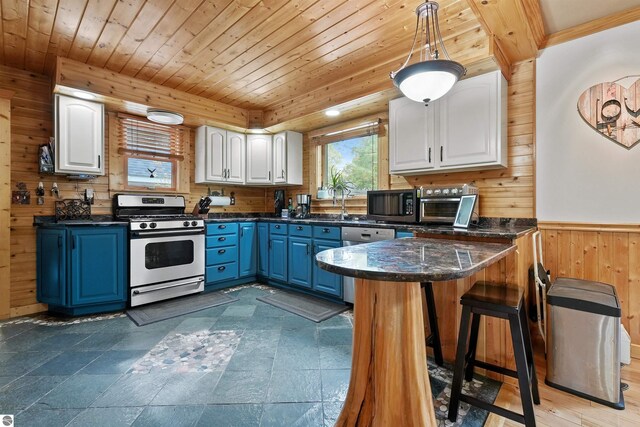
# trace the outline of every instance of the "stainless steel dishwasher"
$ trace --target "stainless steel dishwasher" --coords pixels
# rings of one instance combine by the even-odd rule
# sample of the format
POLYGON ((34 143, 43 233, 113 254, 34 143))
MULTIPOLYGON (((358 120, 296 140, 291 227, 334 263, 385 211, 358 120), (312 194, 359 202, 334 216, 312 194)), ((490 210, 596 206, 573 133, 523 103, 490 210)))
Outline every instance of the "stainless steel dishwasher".
MULTIPOLYGON (((395 237, 395 230, 390 228, 375 228, 353 227, 342 227, 342 246, 350 246, 379 241, 394 239, 395 237)), ((344 276, 343 279, 343 293, 345 302, 354 303, 355 297, 354 285, 355 283, 355 278, 344 276)))

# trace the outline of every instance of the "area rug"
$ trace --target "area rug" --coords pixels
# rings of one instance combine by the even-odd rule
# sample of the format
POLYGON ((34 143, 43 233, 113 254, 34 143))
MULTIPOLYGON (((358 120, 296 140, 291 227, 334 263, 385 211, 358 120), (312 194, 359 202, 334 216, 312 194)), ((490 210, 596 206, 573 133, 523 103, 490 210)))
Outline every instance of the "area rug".
MULTIPOLYGON (((434 403, 435 414, 438 426, 447 426, 480 427, 484 425, 489 414, 487 411, 470 405, 461 401, 456 423, 450 422, 447 417, 448 413, 448 406, 450 398, 450 389, 453 379, 453 369, 451 365, 447 364, 441 367, 436 365, 434 361, 430 358, 428 363, 429 377, 434 403)), ((476 374, 471 382, 463 381, 463 393, 477 398, 490 403, 494 402, 500 389, 501 383, 495 380, 476 374)))
POLYGON ((258 300, 318 323, 330 318, 349 309, 346 305, 335 303, 311 296, 302 294, 283 291, 279 291, 266 296, 255 298, 258 300))
POLYGON ((238 301, 238 299, 221 292, 211 292, 178 298, 162 302, 154 303, 130 309, 125 312, 131 320, 139 326, 143 326, 149 324, 187 314, 228 303, 238 301))

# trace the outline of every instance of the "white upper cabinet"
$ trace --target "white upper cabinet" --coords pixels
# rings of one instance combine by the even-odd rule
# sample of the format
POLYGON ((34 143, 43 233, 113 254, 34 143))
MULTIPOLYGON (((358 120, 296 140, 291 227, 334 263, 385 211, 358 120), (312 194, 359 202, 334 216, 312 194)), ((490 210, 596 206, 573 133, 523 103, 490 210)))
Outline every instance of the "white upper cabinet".
POLYGON ((497 71, 458 82, 448 94, 439 100, 439 132, 438 141, 441 147, 439 162, 440 168, 496 166, 507 166, 506 141, 506 81, 498 70, 497 71))
POLYGON ((227 132, 226 168, 227 166, 226 176, 227 182, 244 183, 245 179, 245 135, 240 133, 228 131, 227 132))
POLYGON ((273 135, 273 172, 274 176, 273 183, 275 184, 302 185, 302 134, 290 131, 286 131, 273 135))
POLYGON ((498 70, 490 73, 460 81, 443 97, 426 107, 421 103, 410 101, 406 97, 390 101, 390 131, 389 140, 390 172, 403 175, 430 173, 448 170, 474 170, 507 167, 507 140, 506 136, 507 114, 507 82, 498 70))
POLYGON ((422 171, 435 167, 435 150, 434 146, 435 134, 435 108, 427 108, 422 104, 404 97, 390 101, 389 108, 390 133, 389 138, 390 147, 389 158, 391 173, 422 171))
POLYGON ((225 182, 244 183, 245 135, 208 126, 201 126, 196 130, 195 173, 195 183, 220 183, 225 182))
POLYGON ((247 136, 247 157, 246 184, 272 184, 272 139, 271 135, 258 135, 251 134, 247 136))
POLYGON ((104 105, 98 103, 55 94, 55 172, 67 174, 81 174, 104 175, 104 105))

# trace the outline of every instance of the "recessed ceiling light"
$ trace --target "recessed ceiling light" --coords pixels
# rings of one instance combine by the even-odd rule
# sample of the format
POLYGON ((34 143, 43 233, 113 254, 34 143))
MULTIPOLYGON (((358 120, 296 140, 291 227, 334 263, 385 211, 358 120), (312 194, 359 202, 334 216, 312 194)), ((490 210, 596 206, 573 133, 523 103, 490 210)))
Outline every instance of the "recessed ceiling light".
POLYGON ((336 109, 325 110, 325 114, 330 117, 335 117, 340 115, 340 111, 336 109))
POLYGON ((159 109, 149 109, 147 112, 147 117, 150 121, 162 124, 171 125, 178 125, 183 123, 184 119, 183 115, 178 113, 173 112, 159 109))
POLYGON ((88 92, 82 91, 73 91, 72 94, 75 97, 87 100, 92 100, 96 99, 96 96, 93 94, 88 92))

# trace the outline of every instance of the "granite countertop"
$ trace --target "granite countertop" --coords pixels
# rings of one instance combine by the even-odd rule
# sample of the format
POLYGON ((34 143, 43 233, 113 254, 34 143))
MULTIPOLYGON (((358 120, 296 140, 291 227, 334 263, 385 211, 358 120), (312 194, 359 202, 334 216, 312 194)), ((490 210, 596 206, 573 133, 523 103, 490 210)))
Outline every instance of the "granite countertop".
POLYGON ((468 242, 440 239, 418 238, 405 238, 326 250, 316 255, 317 264, 323 269, 346 276, 385 281, 401 281, 413 282, 453 280, 466 277, 492 264, 516 250, 516 245, 498 243, 468 242))
POLYGON ((230 214, 226 215, 212 214, 204 222, 223 222, 236 221, 247 222, 264 221, 314 225, 363 227, 376 228, 392 228, 398 231, 409 231, 415 233, 457 236, 465 236, 483 238, 492 238, 515 239, 536 229, 536 219, 487 218, 481 218, 479 224, 465 229, 456 229, 451 226, 436 224, 410 224, 377 222, 354 216, 350 219, 342 220, 333 216, 303 218, 305 219, 291 218, 284 219, 271 214, 230 214))
POLYGON ((50 227, 74 225, 93 226, 98 226, 117 225, 128 226, 129 222, 127 221, 120 221, 116 220, 110 215, 92 215, 90 219, 64 220, 56 221, 55 216, 34 216, 33 226, 50 227))

